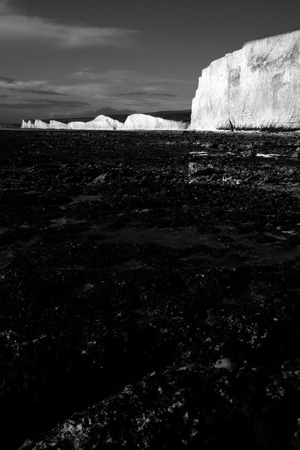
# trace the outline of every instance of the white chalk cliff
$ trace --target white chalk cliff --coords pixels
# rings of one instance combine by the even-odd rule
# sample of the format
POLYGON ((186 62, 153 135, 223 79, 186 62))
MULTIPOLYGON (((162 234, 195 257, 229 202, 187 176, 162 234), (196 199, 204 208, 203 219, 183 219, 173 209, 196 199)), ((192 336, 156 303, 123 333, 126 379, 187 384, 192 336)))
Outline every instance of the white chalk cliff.
POLYGON ((91 121, 87 122, 69 122, 67 128, 70 129, 74 129, 95 130, 118 130, 123 128, 123 123, 113 119, 104 115, 100 115, 91 121))
POLYGON ((133 114, 128 116, 124 124, 123 130, 183 130, 187 128, 187 124, 182 122, 167 120, 149 115, 141 114, 133 114))
POLYGON ((56 120, 51 120, 49 124, 38 119, 36 119, 33 124, 29 119, 27 123, 25 120, 22 120, 21 128, 30 129, 42 129, 63 128, 67 128, 67 125, 61 122, 55 121, 56 120))
POLYGON ((211 63, 209 67, 203 70, 192 106, 192 113, 190 129, 202 130, 235 129, 300 129, 300 30, 255 40, 245 43, 242 49, 229 54, 211 63))
POLYGON ((33 124, 32 124, 31 120, 27 120, 29 121, 27 122, 24 120, 22 120, 21 128, 27 128, 25 129, 30 128, 28 129, 33 128, 34 128, 33 124))
POLYGON ((36 119, 33 125, 33 128, 38 129, 46 129, 50 127, 50 125, 40 120, 36 119))
POLYGON ((123 128, 123 123, 103 115, 98 115, 94 120, 87 122, 76 122, 76 121, 65 124, 61 122, 55 120, 51 120, 49 124, 46 123, 40 120, 36 120, 33 124, 30 120, 27 122, 22 120, 21 128, 47 129, 62 129, 85 130, 117 130, 123 128))
POLYGON ((27 122, 23 120, 22 119, 22 123, 21 128, 25 128, 40 129, 45 129, 50 127, 50 125, 42 121, 37 119, 33 124, 30 120, 27 122))
POLYGON ((67 124, 54 120, 50 120, 49 127, 51 129, 67 129, 67 124))
POLYGON ((97 116, 94 120, 87 122, 74 121, 67 124, 53 120, 48 124, 40 120, 36 120, 33 124, 30 120, 27 122, 23 120, 22 123, 21 128, 50 129, 86 130, 165 130, 183 130, 187 128, 187 124, 182 122, 173 121, 142 114, 135 114, 128 116, 124 124, 123 123, 106 116, 102 115, 97 116))

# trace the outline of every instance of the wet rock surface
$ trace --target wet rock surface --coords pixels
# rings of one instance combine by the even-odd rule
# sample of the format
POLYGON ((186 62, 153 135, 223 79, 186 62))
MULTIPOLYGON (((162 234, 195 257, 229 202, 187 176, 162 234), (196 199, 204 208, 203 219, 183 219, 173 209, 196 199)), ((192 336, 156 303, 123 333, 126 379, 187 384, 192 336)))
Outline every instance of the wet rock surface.
POLYGON ((209 449, 300 449, 300 164, 297 156, 300 138, 297 134, 156 132, 152 133, 101 132, 1 131, 0 172, 1 221, 0 240, 0 335, 1 381, 0 386, 1 448, 44 449, 209 449))

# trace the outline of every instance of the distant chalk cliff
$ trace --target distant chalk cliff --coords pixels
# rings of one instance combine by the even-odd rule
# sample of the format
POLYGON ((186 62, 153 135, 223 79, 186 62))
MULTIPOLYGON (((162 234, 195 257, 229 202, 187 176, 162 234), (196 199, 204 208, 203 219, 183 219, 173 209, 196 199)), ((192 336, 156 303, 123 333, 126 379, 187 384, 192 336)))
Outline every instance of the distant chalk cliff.
POLYGON ((192 113, 190 129, 202 130, 259 129, 280 129, 291 130, 300 129, 300 30, 259 39, 245 43, 242 49, 229 54, 211 63, 209 67, 203 70, 192 106, 192 113))
POLYGON ((107 116, 101 115, 97 116, 94 120, 87 122, 74 121, 67 124, 53 120, 52 119, 49 124, 37 119, 33 124, 30 120, 27 122, 22 120, 21 128, 46 129, 57 129, 80 130, 159 130, 185 130, 189 124, 178 121, 167 120, 157 117, 141 114, 134 114, 129 116, 128 117, 124 124, 107 116))
POLYGON ((128 116, 124 124, 124 130, 184 130, 187 128, 187 124, 183 122, 168 120, 163 119, 158 117, 154 117, 150 115, 140 114, 135 114, 128 116))
POLYGON ((121 122, 114 120, 109 117, 102 115, 98 115, 94 120, 87 122, 71 122, 67 124, 54 120, 51 120, 49 124, 37 119, 33 124, 30 120, 27 122, 22 120, 21 128, 46 129, 56 129, 91 130, 115 130, 120 129, 124 126, 121 122))

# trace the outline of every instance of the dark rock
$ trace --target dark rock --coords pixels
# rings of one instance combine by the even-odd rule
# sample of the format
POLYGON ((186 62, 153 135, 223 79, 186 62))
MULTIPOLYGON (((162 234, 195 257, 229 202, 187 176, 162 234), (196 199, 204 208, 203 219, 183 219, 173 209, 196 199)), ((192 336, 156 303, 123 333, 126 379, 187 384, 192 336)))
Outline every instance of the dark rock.
POLYGON ((299 449, 300 386, 299 381, 300 286, 299 227, 300 219, 299 188, 300 167, 291 156, 299 137, 295 134, 171 133, 47 132, 19 132, 1 131, 0 197, 0 354, 1 362, 0 389, 1 448, 12 450, 23 445, 23 449, 115 449, 124 448, 216 450, 223 448, 255 450, 299 449), (264 154, 277 153, 279 158, 243 157, 242 153, 258 149, 264 154), (209 143, 210 151, 200 153, 203 143, 209 143))
POLYGON ((291 158, 293 158, 298 159, 300 156, 300 147, 297 147, 295 151, 292 155, 291 158))

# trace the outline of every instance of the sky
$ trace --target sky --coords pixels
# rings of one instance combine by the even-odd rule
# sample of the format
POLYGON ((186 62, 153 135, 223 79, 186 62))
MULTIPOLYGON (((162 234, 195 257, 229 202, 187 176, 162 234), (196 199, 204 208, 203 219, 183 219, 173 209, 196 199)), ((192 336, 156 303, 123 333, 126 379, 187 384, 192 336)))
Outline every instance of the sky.
POLYGON ((201 71, 214 60, 242 47, 245 41, 300 28, 300 0, 252 0, 247 2, 240 0, 53 0, 0 0, 0 122, 18 122, 22 119, 43 119, 77 117, 95 117, 108 108, 138 112, 148 112, 190 109, 201 71))

